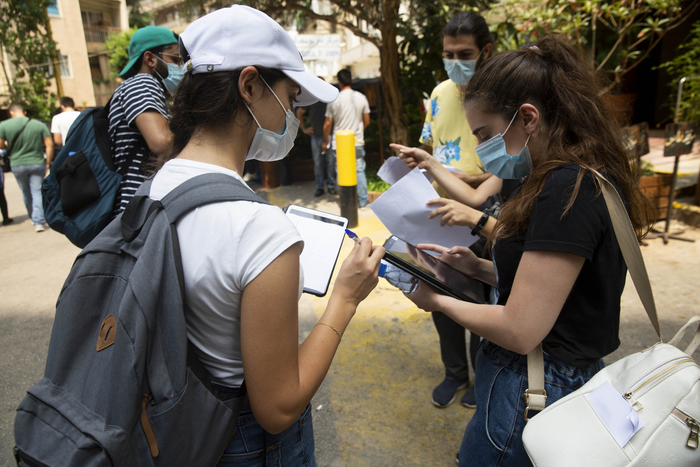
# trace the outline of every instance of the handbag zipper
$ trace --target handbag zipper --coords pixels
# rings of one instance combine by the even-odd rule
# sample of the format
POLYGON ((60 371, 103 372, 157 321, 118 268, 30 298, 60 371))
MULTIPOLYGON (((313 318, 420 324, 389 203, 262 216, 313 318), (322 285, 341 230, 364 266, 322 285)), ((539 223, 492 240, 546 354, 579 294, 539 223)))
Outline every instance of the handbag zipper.
POLYGON ((690 434, 685 445, 692 449, 697 449, 700 443, 700 422, 676 408, 673 408, 672 414, 681 421, 685 423, 690 429, 690 434))
MULTIPOLYGON (((633 395, 641 389, 650 383, 656 380, 662 376, 670 370, 684 363, 695 363, 692 358, 682 358, 679 360, 671 363, 666 366, 649 377, 645 377, 633 385, 628 392, 622 395, 627 401, 632 400, 633 395)), ((636 400, 634 405, 637 404, 636 400)))

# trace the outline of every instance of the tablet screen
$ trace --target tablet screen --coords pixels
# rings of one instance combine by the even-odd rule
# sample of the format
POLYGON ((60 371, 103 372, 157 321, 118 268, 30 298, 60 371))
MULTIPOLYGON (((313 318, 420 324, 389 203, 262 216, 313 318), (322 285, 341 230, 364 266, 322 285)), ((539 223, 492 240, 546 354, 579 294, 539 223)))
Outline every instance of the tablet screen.
POLYGON ((291 205, 284 209, 286 214, 293 223, 304 241, 304 247, 300 257, 300 261, 304 274, 304 292, 323 297, 327 292, 330 281, 345 234, 345 230, 348 222, 346 218, 296 205, 291 205))
POLYGON ((434 253, 421 250, 407 243, 395 236, 391 236, 384 245, 389 255, 384 256, 386 260, 393 264, 397 259, 401 264, 394 264, 411 273, 447 294, 459 299, 479 303, 484 303, 484 284, 453 268, 435 257, 434 253))

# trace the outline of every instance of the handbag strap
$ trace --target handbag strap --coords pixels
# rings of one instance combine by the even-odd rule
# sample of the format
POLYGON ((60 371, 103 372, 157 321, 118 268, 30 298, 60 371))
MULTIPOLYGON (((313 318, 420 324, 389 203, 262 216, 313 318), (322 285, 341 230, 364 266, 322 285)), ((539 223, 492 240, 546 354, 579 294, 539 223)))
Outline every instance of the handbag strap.
MULTIPOLYGON (((649 318, 662 343, 661 331, 650 282, 635 232, 623 203, 617 191, 611 183, 598 172, 592 169, 595 179, 600 185, 611 220, 614 232, 624 259, 638 294, 643 304, 649 318)), ((528 371, 528 388, 525 392, 526 407, 525 414, 526 422, 528 419, 528 410, 539 411, 544 410, 547 396, 544 385, 544 371, 543 352, 541 343, 527 355, 528 371)))
POLYGON ((18 141, 19 137, 20 137, 30 121, 31 121, 31 118, 27 117, 28 118, 27 120, 18 133, 17 133, 13 139, 11 144, 10 145, 8 141, 7 148, 11 151, 12 151, 16 142, 18 141))

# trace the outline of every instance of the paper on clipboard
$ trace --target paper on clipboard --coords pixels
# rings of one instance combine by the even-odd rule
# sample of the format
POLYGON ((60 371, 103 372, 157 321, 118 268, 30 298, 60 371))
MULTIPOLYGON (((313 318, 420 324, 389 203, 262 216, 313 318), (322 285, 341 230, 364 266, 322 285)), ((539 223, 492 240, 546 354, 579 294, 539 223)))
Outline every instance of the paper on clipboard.
POLYGON ((327 292, 330 281, 342 244, 348 222, 346 218, 295 205, 291 205, 285 208, 285 212, 297 229, 304 242, 304 248, 300 257, 300 262, 304 272, 304 292, 323 297, 327 292))
POLYGON ((459 246, 468 247, 477 240, 478 236, 471 235, 471 229, 463 226, 440 226, 440 217, 428 219, 428 215, 434 210, 436 206, 428 206, 426 202, 440 197, 432 186, 419 169, 415 168, 398 181, 381 196, 370 205, 372 210, 391 233, 410 244, 431 243, 448 247, 459 246))

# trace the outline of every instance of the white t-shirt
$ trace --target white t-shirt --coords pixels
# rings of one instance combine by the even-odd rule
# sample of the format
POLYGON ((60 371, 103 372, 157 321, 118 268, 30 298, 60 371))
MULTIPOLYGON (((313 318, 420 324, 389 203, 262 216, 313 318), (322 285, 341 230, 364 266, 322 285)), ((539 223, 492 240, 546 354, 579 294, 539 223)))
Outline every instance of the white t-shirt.
MULTIPOLYGON (((191 311, 186 316, 189 339, 196 348, 198 356, 211 375, 214 382, 227 387, 239 387, 243 379, 243 370, 240 341, 241 296, 244 288, 276 258, 289 247, 303 240, 294 225, 278 207, 246 201, 216 203, 199 207, 179 220, 176 225, 180 243, 184 274, 186 299, 191 311)), ((151 199, 161 199, 177 186, 195 176, 207 173, 223 173, 243 181, 236 172, 214 165, 182 159, 174 159, 166 163, 153 179, 150 195, 151 199)), ((299 297, 303 289, 303 272, 300 267, 299 297)))
POLYGON ((336 150, 336 145, 335 132, 339 130, 352 130, 355 134, 355 146, 364 146, 364 127, 363 116, 370 113, 369 104, 365 95, 359 92, 349 89, 345 89, 339 93, 338 98, 333 102, 327 105, 325 116, 333 119, 333 128, 332 149, 336 150))
POLYGON ((62 142, 65 146, 66 138, 67 134, 73 122, 77 119, 81 112, 75 111, 65 111, 53 117, 51 125, 51 133, 61 133, 62 142))

